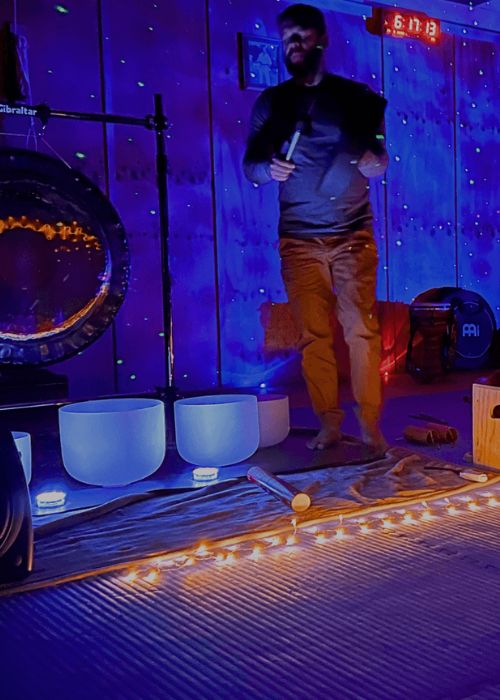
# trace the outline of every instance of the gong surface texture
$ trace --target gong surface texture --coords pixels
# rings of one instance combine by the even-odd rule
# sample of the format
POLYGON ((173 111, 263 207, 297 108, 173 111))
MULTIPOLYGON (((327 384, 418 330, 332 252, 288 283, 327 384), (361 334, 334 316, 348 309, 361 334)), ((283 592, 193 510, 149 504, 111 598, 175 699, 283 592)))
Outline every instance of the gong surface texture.
POLYGON ((40 365, 53 363, 76 354, 100 336, 113 319, 125 296, 129 273, 129 255, 125 231, 119 216, 107 198, 87 177, 58 160, 36 152, 0 148, 0 365, 40 365))

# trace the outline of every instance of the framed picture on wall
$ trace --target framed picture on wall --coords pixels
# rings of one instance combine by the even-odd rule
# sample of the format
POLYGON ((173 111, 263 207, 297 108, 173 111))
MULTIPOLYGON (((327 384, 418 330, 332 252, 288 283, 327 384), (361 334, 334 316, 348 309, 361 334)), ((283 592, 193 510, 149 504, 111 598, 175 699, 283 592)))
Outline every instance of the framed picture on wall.
POLYGON ((239 46, 240 84, 242 89, 250 89, 261 90, 276 85, 284 79, 285 71, 280 40, 258 36, 238 33, 239 46))

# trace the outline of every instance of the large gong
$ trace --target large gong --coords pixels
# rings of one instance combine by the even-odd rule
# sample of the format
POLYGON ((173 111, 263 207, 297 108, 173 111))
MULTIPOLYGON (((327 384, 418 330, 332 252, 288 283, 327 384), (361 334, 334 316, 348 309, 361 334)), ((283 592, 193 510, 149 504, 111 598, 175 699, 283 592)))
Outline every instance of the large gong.
POLYGON ((107 198, 88 178, 58 160, 35 152, 18 149, 0 149, 0 365, 44 365, 59 361, 79 352, 100 336, 113 319, 125 296, 129 270, 129 257, 125 231, 117 213, 107 198))

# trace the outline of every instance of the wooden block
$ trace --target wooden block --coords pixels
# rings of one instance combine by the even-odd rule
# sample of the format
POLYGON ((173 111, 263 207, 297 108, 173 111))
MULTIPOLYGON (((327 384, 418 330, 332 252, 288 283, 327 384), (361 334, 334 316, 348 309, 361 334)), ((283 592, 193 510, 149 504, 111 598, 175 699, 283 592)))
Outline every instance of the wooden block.
POLYGON ((500 468, 500 386, 494 386, 478 384, 473 384, 473 459, 475 463, 500 468))

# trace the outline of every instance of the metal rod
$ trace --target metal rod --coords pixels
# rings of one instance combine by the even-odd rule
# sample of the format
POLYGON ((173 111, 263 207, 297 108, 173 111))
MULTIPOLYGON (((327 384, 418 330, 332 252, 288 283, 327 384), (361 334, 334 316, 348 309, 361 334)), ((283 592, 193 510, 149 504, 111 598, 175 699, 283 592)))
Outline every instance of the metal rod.
POLYGON ((78 120, 93 121, 110 124, 136 125, 148 128, 152 128, 151 119, 150 117, 144 118, 128 117, 130 116, 113 115, 73 112, 67 112, 56 110, 50 110, 50 116, 57 118, 66 118, 78 120))
MULTIPOLYGON (((71 111, 52 109, 47 104, 32 105, 12 103, 1 101, 0 106, 4 108, 0 112, 13 116, 36 116, 45 126, 50 118, 61 118, 95 122, 106 124, 119 124, 145 127, 151 130, 156 129, 155 120, 152 115, 148 115, 144 118, 112 114, 71 111)), ((167 124, 165 119, 163 129, 167 129, 167 124)))
POLYGON ((167 181, 167 159, 164 140, 164 132, 167 126, 163 108, 162 98, 161 94, 154 94, 154 119, 156 150, 156 169, 158 196, 160 241, 162 273, 163 319, 166 358, 167 362, 167 388, 171 390, 173 381, 172 323, 171 304, 171 281, 169 265, 169 227, 167 181))
POLYGON ((43 105, 35 108, 35 110, 43 112, 47 108, 49 117, 98 122, 108 124, 117 124, 142 126, 151 129, 155 128, 152 116, 141 118, 122 115, 118 115, 99 113, 76 112, 50 109, 43 105))

